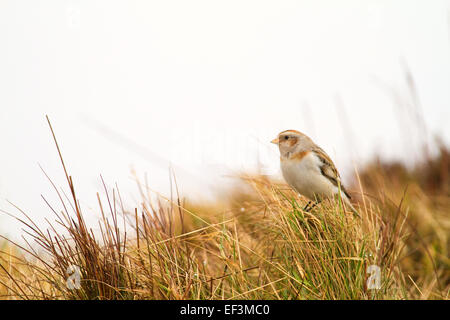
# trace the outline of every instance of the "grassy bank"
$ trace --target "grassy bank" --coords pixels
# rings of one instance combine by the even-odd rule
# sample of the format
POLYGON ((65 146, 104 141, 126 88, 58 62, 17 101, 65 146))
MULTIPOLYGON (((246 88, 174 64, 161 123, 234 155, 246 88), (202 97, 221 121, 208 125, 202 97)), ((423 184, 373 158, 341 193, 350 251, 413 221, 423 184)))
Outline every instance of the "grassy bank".
POLYGON ((60 157, 67 180, 67 194, 54 187, 61 201, 57 208, 49 205, 56 222, 49 222, 45 230, 40 229, 19 207, 14 215, 23 223, 26 233, 27 245, 18 245, 4 238, 0 244, 0 299, 448 299, 450 283, 450 265, 448 252, 450 223, 449 172, 449 151, 442 147, 438 156, 428 159, 410 170, 399 164, 375 161, 355 176, 353 190, 361 218, 354 217, 339 200, 322 202, 309 212, 304 210, 307 201, 282 183, 268 180, 265 176, 241 176, 239 184, 214 203, 192 203, 181 198, 175 186, 172 199, 156 197, 140 182, 141 205, 130 212, 125 209, 118 189, 109 189, 104 183, 104 190, 98 196, 98 209, 101 215, 96 232, 86 224, 71 177, 60 157))
MULTIPOLYGON (((61 196, 61 209, 53 208, 59 226, 63 226, 66 232, 57 232, 51 224, 47 230, 41 230, 24 216, 20 217, 29 233, 30 246, 16 247, 11 243, 3 242, 0 258, 0 295, 4 299, 376 299, 447 298, 449 284, 448 233, 448 196, 436 199, 425 194, 416 184, 409 191, 384 189, 384 198, 360 197, 360 219, 347 212, 339 202, 324 202, 309 212, 303 211, 306 201, 281 184, 270 181, 263 177, 243 177, 241 186, 220 203, 206 204, 183 202, 179 198, 151 200, 142 187, 142 206, 133 212, 123 211, 117 189, 99 196, 99 208, 103 218, 99 223, 101 234, 96 234, 86 225, 73 188, 72 201, 68 202, 61 196), (369 265, 378 266, 382 275, 379 289, 368 289, 371 273, 366 271, 369 265), (69 289, 65 280, 75 272, 74 265, 80 273, 80 289, 69 289)), ((363 173, 361 181, 368 178, 363 173)))

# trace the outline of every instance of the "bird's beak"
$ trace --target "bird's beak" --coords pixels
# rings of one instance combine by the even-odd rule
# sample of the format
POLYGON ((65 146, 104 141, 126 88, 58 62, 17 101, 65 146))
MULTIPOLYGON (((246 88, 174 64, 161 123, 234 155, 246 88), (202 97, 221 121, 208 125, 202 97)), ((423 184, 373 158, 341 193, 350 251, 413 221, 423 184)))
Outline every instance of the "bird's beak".
POLYGON ((279 138, 276 138, 272 140, 271 143, 275 144, 279 144, 279 138))

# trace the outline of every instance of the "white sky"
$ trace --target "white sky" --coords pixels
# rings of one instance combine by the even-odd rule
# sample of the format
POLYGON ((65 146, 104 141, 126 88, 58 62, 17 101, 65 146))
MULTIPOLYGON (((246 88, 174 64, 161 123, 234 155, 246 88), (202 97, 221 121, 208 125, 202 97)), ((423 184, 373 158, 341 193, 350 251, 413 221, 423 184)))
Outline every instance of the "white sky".
MULTIPOLYGON (((352 169, 352 160, 359 165, 376 153, 388 158, 417 159, 418 132, 408 113, 402 113, 381 83, 396 89, 404 99, 409 97, 404 78, 404 65, 408 66, 414 76, 429 135, 439 135, 449 144, 450 94, 450 1, 297 1, 61 1, 36 1, 2 0, 0 4, 0 209, 17 213, 5 200, 11 201, 39 221, 52 216, 41 199, 41 193, 57 204, 53 191, 39 168, 39 162, 58 186, 65 186, 62 172, 45 118, 49 114, 61 146, 66 163, 74 178, 83 207, 88 214, 96 215, 96 191, 101 191, 99 174, 112 186, 116 181, 127 204, 132 205, 139 199, 129 170, 133 166, 141 178, 147 173, 150 186, 164 193, 169 189, 168 167, 171 160, 184 195, 205 196, 228 181, 223 175, 241 169, 255 169, 258 156, 268 174, 276 174, 278 169, 277 149, 268 143, 279 132, 286 129, 298 129, 308 134, 328 152, 347 178, 352 169), (338 95, 345 108, 346 116, 340 116, 335 103, 338 95), (407 120, 406 124, 397 120, 399 114, 407 120)), ((0 214, 0 233, 11 235, 20 229, 10 218, 0 214)))

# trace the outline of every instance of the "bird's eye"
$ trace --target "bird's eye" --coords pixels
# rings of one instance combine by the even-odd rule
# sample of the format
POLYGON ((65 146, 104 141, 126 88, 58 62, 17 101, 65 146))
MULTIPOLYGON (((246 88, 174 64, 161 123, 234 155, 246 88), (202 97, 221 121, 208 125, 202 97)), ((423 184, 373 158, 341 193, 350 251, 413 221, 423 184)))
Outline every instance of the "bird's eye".
POLYGON ((284 139, 287 140, 290 138, 288 136, 284 136, 284 139))

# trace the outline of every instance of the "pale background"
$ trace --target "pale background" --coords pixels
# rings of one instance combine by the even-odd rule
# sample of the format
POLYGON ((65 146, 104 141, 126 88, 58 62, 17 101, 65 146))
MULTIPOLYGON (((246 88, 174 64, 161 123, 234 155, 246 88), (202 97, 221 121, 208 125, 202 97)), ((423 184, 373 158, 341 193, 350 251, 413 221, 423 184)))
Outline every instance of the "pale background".
MULTIPOLYGON (((37 1, 1 0, 0 8, 0 209, 13 213, 18 213, 7 201, 14 203, 39 222, 53 217, 41 198, 41 193, 59 208, 50 185, 39 168, 39 163, 58 186, 66 187, 56 151, 45 118, 49 114, 61 146, 66 164, 74 179, 84 212, 94 220, 97 215, 96 192, 101 190, 100 173, 111 187, 116 181, 128 206, 132 206, 140 200, 130 171, 133 166, 140 178, 147 174, 150 187, 168 195, 170 165, 174 168, 182 194, 193 198, 212 197, 216 189, 228 185, 228 176, 240 171, 253 172, 259 162, 265 174, 278 175, 278 157, 276 148, 268 143, 280 130, 297 129, 308 134, 328 152, 343 173, 345 182, 351 178, 352 171, 377 154, 385 158, 402 160, 412 163, 420 158, 420 143, 439 135, 445 143, 450 144, 450 48, 449 23, 450 1, 317 1, 110 1, 37 1), (413 112, 407 106, 411 101, 404 70, 410 70, 416 82, 420 108, 413 112), (422 116, 427 129, 425 137, 414 119, 422 116), (398 105, 389 90, 394 90, 403 104, 398 105)), ((10 217, 0 213, 0 234, 18 238, 20 227, 10 217)))

